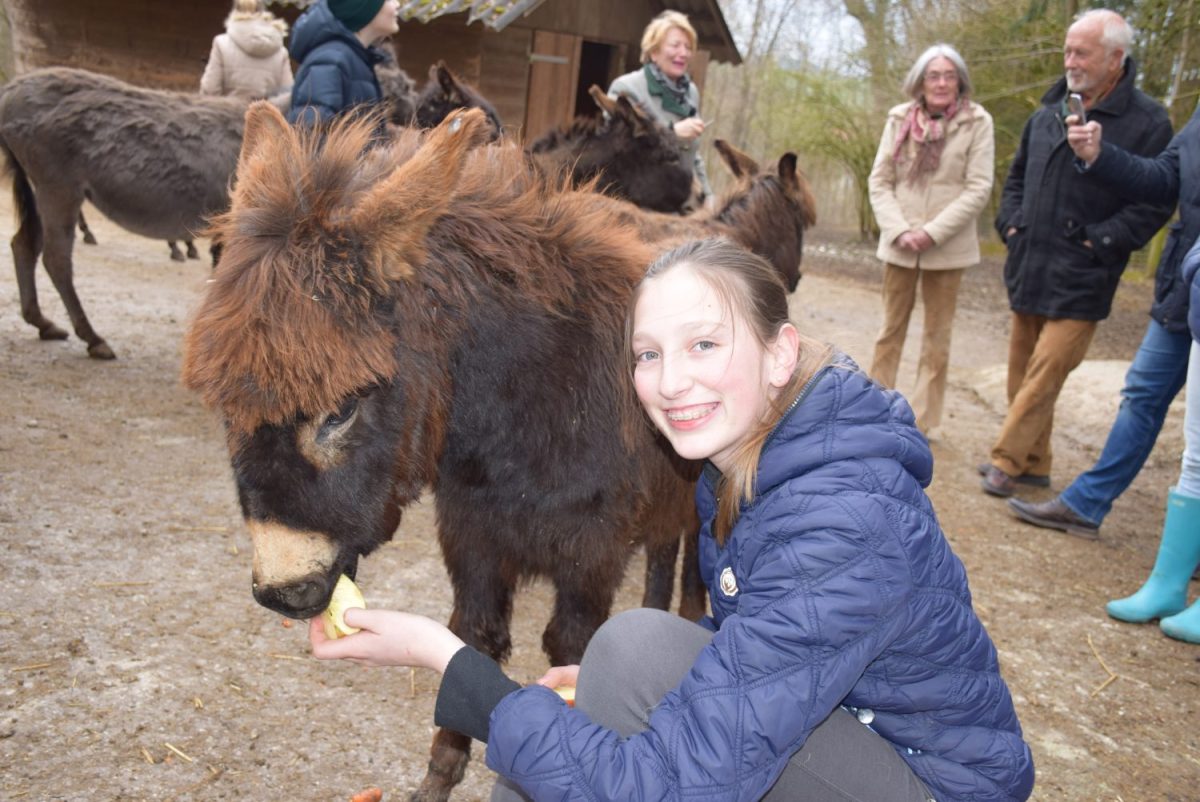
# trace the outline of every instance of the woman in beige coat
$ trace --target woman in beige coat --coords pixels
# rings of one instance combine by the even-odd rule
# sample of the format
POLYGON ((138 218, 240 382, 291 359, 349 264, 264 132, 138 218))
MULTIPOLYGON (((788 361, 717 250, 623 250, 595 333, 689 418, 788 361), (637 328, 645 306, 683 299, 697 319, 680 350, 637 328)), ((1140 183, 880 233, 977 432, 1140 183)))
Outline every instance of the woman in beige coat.
POLYGON ((871 203, 881 231, 877 255, 886 265, 883 285, 884 321, 875 346, 870 375, 883 386, 893 388, 919 282, 924 308, 924 329, 915 390, 910 398, 919 428, 926 433, 941 422, 953 320, 959 285, 965 268, 980 262, 977 219, 990 197, 994 171, 993 120, 986 110, 970 99, 971 85, 966 64, 954 48, 942 43, 929 48, 915 62, 904 82, 904 90, 913 100, 890 109, 869 181, 871 203))
POLYGON ((283 43, 288 24, 264 9, 259 0, 235 0, 233 9, 225 21, 225 32, 214 37, 210 54, 200 85, 200 94, 217 95, 235 95, 248 98, 263 98, 273 96, 291 88, 293 79, 288 53, 283 43))

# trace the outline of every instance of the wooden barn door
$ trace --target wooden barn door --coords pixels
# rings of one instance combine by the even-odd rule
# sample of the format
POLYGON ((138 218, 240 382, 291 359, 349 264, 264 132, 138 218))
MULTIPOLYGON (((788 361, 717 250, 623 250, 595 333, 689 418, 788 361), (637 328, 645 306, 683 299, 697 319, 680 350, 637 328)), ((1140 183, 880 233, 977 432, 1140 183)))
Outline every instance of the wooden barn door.
POLYGON ((578 35, 554 33, 539 30, 534 32, 530 57, 528 90, 522 139, 526 142, 534 140, 553 127, 570 121, 574 115, 582 38, 578 35))

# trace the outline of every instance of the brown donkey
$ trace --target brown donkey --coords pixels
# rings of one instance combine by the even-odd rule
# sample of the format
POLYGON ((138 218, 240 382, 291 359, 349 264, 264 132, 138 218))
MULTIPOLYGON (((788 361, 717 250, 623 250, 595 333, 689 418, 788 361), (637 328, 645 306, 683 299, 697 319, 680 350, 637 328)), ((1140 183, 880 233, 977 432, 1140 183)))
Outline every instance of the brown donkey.
MULTIPOLYGON (((641 543, 674 543, 697 528, 692 493, 697 466, 680 462, 646 422, 632 393, 622 328, 628 297, 655 252, 594 193, 565 190, 541 177, 514 144, 481 145, 491 134, 482 111, 458 112, 427 134, 406 130, 386 147, 363 153, 371 131, 360 122, 340 122, 322 141, 291 129, 271 106, 257 103, 249 112, 231 209, 214 222, 226 250, 184 340, 183 381, 223 414, 239 501, 253 541, 253 594, 261 604, 294 618, 313 617, 325 607, 339 573, 355 574, 357 561, 393 536, 405 507, 430 486, 435 495, 440 544, 454 593, 450 628, 483 652, 504 660, 511 650, 509 627, 515 588, 531 576, 549 576, 557 593, 541 643, 552 664, 576 663, 594 630, 605 620, 631 553, 641 543)), ((469 757, 469 738, 439 730, 427 775, 414 799, 442 801, 461 778, 469 757)))
POLYGON ((666 213, 681 213, 690 198, 693 180, 691 170, 683 165, 675 133, 649 117, 624 95, 614 101, 594 84, 588 92, 606 116, 580 117, 543 135, 529 145, 530 156, 538 166, 550 172, 566 172, 575 187, 595 180, 595 189, 610 196, 627 200, 642 208, 666 213))
POLYGON ((771 169, 764 169, 753 159, 724 140, 716 139, 713 145, 735 178, 735 185, 717 198, 713 206, 683 217, 624 208, 616 211, 637 227, 643 240, 662 249, 689 239, 717 236, 725 236, 766 259, 777 269, 790 291, 794 291, 800 280, 804 232, 816 223, 816 203, 810 186, 799 168, 795 153, 785 153, 771 169))

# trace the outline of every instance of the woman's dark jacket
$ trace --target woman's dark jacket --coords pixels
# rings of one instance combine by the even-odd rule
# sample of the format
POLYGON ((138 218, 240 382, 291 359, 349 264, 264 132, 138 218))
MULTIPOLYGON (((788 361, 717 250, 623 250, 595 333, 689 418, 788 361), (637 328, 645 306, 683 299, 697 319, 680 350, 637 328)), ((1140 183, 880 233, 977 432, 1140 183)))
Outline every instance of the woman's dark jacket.
POLYGON ((1179 220, 1170 226, 1170 233, 1156 272, 1154 302, 1150 315, 1169 331, 1180 333, 1188 330, 1190 282, 1183 279, 1180 270, 1184 257, 1200 235, 1200 105, 1190 121, 1171 141, 1165 150, 1153 159, 1135 156, 1108 142, 1107 129, 1103 129, 1103 147, 1097 159, 1084 171, 1099 178, 1131 200, 1173 204, 1179 202, 1179 220))
MULTIPOLYGON (((1134 203, 1090 173, 1079 173, 1074 164, 1074 155, 1066 141, 1063 108, 1067 87, 1064 77, 1042 99, 1043 105, 1028 119, 1005 185, 995 225, 1009 249, 1004 272, 1011 308, 1017 312, 1045 317, 1099 321, 1109 316, 1112 299, 1131 253, 1142 247, 1169 218, 1172 203, 1134 203), (1014 226, 1017 230, 1010 238, 1006 232, 1014 226)), ((1173 132, 1164 107, 1134 87, 1136 65, 1129 59, 1118 85, 1087 114, 1103 125, 1104 139, 1140 156, 1155 156, 1166 146, 1173 132)))
POLYGON ((320 1, 301 16, 293 27, 289 49, 290 56, 300 63, 292 90, 291 105, 287 115, 288 122, 308 125, 329 120, 358 105, 379 103, 382 95, 373 67, 386 58, 379 50, 367 47, 332 14, 325 0, 320 1))
MULTIPOLYGON (((704 621, 716 633, 684 679, 651 713, 648 730, 626 738, 596 725, 544 687, 532 686, 513 691, 494 681, 489 687, 504 695, 491 711, 486 765, 519 784, 534 800, 760 800, 810 734, 839 704, 857 708, 858 716, 890 743, 939 800, 1025 800, 1031 792, 1035 771, 991 642, 972 606, 965 570, 944 537, 924 488, 932 478, 932 455, 901 395, 881 389, 846 360, 821 370, 775 430, 761 454, 757 491, 722 547, 713 539, 714 492, 708 476, 697 485, 702 571, 712 598, 713 617, 704 621)), ((457 726, 444 713, 488 682, 461 681, 456 663, 485 659, 464 648, 447 669, 438 700, 439 724, 457 726)), ((465 721, 461 731, 480 732, 465 721)))

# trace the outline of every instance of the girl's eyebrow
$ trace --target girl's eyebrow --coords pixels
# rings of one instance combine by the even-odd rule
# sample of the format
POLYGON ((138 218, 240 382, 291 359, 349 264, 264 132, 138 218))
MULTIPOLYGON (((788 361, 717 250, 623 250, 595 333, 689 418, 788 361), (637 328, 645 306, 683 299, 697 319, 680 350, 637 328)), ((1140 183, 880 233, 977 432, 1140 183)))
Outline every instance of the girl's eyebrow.
MULTIPOLYGON (((698 320, 680 324, 679 329, 689 336, 694 336, 698 333, 712 334, 729 330, 729 325, 724 321, 698 320)), ((655 340, 654 336, 641 331, 635 330, 629 339, 634 343, 655 340)))
POLYGON ((723 321, 702 320, 684 324, 680 327, 689 333, 693 333, 699 331, 707 333, 713 333, 726 330, 729 326, 723 321))

